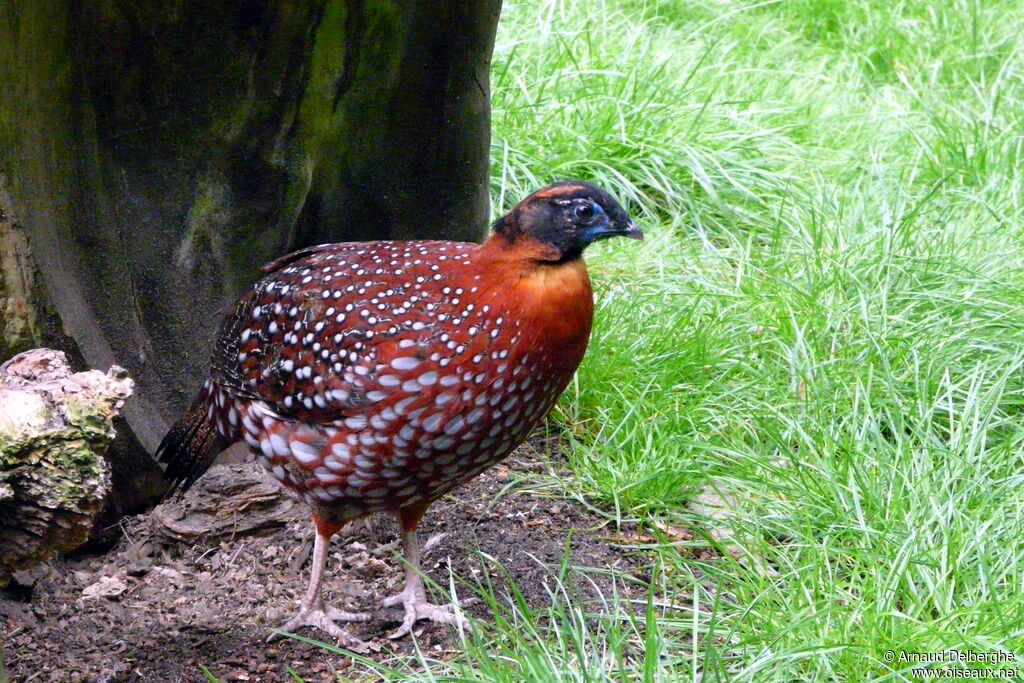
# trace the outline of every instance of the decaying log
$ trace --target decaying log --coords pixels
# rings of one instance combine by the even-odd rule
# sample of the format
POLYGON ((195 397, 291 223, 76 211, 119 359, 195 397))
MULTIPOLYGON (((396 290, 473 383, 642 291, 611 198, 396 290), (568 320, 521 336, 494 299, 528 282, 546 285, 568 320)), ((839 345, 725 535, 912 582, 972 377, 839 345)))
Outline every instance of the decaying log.
POLYGON ((113 434, 112 421, 132 391, 133 382, 115 365, 107 374, 95 370, 73 374, 63 353, 45 348, 23 352, 0 366, 0 585, 6 584, 12 572, 35 564, 53 553, 73 549, 86 540, 110 488, 110 468, 104 456, 113 434))
POLYGON ((181 497, 168 500, 155 509, 152 518, 158 531, 173 539, 193 542, 201 538, 207 540, 259 533, 281 527, 292 521, 308 519, 308 508, 283 490, 280 485, 252 462, 215 466, 181 497))

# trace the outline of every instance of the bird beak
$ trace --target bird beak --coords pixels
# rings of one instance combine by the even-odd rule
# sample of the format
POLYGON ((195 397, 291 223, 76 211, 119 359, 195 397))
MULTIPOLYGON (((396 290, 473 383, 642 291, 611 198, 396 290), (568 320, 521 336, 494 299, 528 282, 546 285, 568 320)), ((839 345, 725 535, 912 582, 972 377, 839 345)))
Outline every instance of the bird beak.
POLYGON ((588 229, 583 233, 584 244, 590 244, 596 241, 616 237, 625 237, 642 241, 644 237, 643 233, 634 221, 630 219, 628 222, 617 222, 613 223, 609 221, 604 222, 588 229))
POLYGON ((632 220, 630 220, 625 230, 621 234, 622 236, 640 241, 644 241, 644 234, 637 224, 632 220))

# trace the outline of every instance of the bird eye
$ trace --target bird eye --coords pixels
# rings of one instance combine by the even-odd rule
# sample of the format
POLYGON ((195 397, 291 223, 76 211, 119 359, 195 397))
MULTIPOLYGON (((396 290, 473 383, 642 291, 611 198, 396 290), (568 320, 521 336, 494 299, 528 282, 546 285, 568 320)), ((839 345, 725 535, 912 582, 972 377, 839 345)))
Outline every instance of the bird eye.
POLYGON ((594 217, 594 207, 589 204, 579 204, 574 207, 573 212, 574 217, 580 220, 586 221, 594 217))

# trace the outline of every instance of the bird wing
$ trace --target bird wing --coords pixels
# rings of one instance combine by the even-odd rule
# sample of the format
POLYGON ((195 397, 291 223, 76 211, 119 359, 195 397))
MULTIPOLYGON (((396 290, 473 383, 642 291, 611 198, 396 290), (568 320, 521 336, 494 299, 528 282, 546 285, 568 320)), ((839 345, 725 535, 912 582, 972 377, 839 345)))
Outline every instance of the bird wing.
POLYGON ((438 242, 381 242, 322 245, 282 258, 268 266, 269 272, 240 301, 222 325, 211 363, 213 380, 237 396, 265 402, 277 414, 306 422, 326 422, 363 413, 370 403, 392 402, 442 389, 431 382, 440 376, 423 366, 424 362, 441 371, 451 358, 488 344, 487 330, 495 323, 471 302, 471 257, 477 244, 438 242))

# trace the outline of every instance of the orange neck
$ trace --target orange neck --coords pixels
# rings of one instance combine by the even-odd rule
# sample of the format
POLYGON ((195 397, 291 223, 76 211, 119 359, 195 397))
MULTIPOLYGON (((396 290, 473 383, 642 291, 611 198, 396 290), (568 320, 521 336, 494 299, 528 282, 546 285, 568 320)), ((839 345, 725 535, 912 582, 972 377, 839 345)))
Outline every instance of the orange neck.
POLYGON ((523 342, 532 347, 542 347, 555 357, 561 358, 574 370, 582 358, 590 335, 593 316, 593 293, 586 265, 581 258, 566 262, 551 261, 553 248, 524 237, 510 245, 501 235, 493 234, 480 248, 476 261, 484 291, 489 292, 497 308, 506 310, 522 323, 523 329, 523 342))

